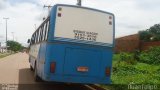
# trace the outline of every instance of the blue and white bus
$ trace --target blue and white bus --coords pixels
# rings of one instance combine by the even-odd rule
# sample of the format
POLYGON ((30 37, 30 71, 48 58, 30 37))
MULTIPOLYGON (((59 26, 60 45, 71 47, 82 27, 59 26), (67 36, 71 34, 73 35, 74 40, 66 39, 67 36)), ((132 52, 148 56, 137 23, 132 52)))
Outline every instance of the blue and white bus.
POLYGON ((103 84, 109 84, 110 82, 112 62, 113 51, 115 35, 115 24, 114 15, 111 13, 103 11, 85 7, 75 6, 69 5, 57 4, 52 7, 50 14, 47 19, 43 22, 33 34, 30 41, 29 52, 29 60, 31 69, 33 69, 35 73, 35 80, 37 81, 40 79, 47 81, 63 82, 72 83, 79 83, 96 84, 94 83, 103 84))

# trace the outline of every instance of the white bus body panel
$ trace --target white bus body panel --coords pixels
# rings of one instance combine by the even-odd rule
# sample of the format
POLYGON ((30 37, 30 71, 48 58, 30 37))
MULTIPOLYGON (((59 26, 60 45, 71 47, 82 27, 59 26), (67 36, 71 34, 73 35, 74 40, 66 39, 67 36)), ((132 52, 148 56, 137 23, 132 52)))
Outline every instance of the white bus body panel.
POLYGON ((77 39, 77 33, 79 38, 80 36, 80 40, 82 40, 98 42, 104 43, 113 44, 113 15, 101 12, 88 9, 82 8, 70 7, 62 6, 58 6, 57 11, 55 30, 54 36, 57 37, 67 38, 72 39, 77 39), (88 40, 88 38, 93 38, 93 40, 88 40), (61 14, 59 17, 58 14, 61 14), (61 10, 58 9, 61 8, 61 10))
POLYGON ((34 44, 36 45, 31 45, 30 49, 29 54, 35 58, 36 59, 37 59, 39 51, 40 45, 41 44, 34 44))

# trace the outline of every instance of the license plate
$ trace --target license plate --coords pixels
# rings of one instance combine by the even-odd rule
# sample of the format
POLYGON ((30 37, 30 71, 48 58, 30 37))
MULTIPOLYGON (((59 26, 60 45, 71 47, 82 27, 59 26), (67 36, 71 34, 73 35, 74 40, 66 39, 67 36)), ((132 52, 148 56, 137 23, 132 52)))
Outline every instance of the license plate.
POLYGON ((79 67, 78 66, 77 71, 82 72, 88 72, 88 67, 79 67))

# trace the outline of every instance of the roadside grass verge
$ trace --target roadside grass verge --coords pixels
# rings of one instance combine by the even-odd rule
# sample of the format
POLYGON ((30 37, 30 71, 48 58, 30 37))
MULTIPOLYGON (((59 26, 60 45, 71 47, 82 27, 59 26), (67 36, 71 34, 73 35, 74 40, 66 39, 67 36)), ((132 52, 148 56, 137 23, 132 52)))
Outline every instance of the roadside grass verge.
POLYGON ((160 84, 160 66, 158 65, 145 63, 137 61, 135 62, 137 63, 128 63, 127 61, 123 61, 118 59, 119 58, 119 54, 115 54, 117 55, 114 55, 113 60, 113 68, 111 77, 112 81, 112 84, 127 84, 131 83, 140 84, 160 84))
MULTIPOLYGON (((112 84, 127 84, 131 83, 138 84, 160 84, 160 68, 157 64, 157 66, 155 65, 151 65, 143 63, 138 63, 134 65, 127 65, 123 64, 118 67, 118 69, 112 72, 112 84)), ((120 62, 123 63, 125 62, 120 62)))
POLYGON ((7 56, 11 55, 11 53, 0 53, 0 58, 3 58, 7 56))
POLYGON ((116 90, 116 88, 118 88, 117 90, 121 88, 121 90, 126 90, 128 85, 134 83, 134 84, 138 84, 141 85, 141 84, 145 85, 149 84, 154 85, 160 85, 160 66, 155 64, 150 64, 137 61, 134 63, 128 63, 128 60, 120 60, 120 56, 119 54, 115 54, 113 58, 112 69, 111 80, 111 82, 112 80, 111 85, 101 85, 101 87, 102 87, 108 90, 108 89, 111 90, 116 90))

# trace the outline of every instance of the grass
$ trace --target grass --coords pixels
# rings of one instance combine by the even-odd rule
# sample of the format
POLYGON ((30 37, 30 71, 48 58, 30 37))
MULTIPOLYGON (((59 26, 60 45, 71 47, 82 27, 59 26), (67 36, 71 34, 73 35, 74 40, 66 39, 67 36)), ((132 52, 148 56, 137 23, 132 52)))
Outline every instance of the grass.
MULTIPOLYGON (((136 64, 129 64, 124 61, 117 62, 119 61, 117 60, 113 60, 113 67, 117 69, 115 70, 113 70, 112 75, 112 84, 127 84, 132 82, 136 84, 160 84, 160 66, 158 65, 152 65, 144 63, 137 62, 136 64)), ((117 57, 119 56, 114 56, 117 57)))
POLYGON ((9 53, 0 53, 0 58, 6 57, 7 56, 11 54, 9 53))
MULTIPOLYGON (((138 84, 151 84, 156 85, 160 84, 160 66, 158 65, 148 64, 136 61, 136 63, 134 64, 130 64, 125 61, 121 61, 120 59, 120 55, 119 54, 115 54, 117 55, 114 55, 113 60, 113 69, 111 77, 112 83, 113 84, 115 85, 108 85, 110 86, 105 85, 101 85, 102 87, 107 89, 114 90, 113 88, 118 87, 118 88, 121 87, 117 85, 127 85, 131 83, 138 84), (116 85, 118 86, 115 86, 116 85)), ((125 90, 124 88, 123 90, 125 90)))

